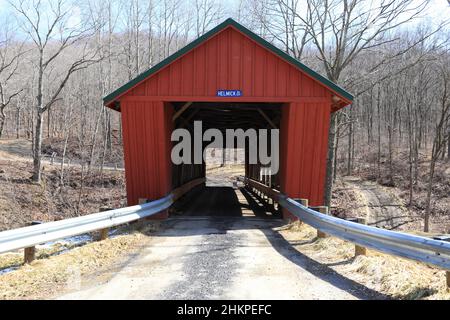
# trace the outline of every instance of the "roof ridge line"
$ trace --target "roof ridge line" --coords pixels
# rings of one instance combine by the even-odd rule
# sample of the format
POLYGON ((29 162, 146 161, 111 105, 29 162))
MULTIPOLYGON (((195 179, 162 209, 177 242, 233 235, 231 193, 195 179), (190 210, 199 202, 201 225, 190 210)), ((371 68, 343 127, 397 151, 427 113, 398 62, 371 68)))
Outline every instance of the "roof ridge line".
POLYGON ((105 105, 112 103, 117 97, 122 95, 133 88, 135 86, 163 68, 189 52, 211 37, 224 30, 228 27, 232 26, 257 43, 282 59, 296 67, 332 91, 341 96, 345 99, 351 102, 355 97, 344 89, 319 73, 310 68, 295 58, 289 55, 266 40, 259 36, 230 17, 204 34, 150 68, 123 85, 106 96, 102 99, 105 105))

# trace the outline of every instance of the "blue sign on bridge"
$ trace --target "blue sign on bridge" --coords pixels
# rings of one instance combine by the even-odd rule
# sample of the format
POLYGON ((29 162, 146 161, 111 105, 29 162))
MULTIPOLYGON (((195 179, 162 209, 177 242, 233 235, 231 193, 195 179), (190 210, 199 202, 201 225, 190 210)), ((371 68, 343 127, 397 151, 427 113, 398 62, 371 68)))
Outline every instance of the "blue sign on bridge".
POLYGON ((219 97, 241 97, 242 95, 242 91, 240 90, 217 90, 217 94, 215 94, 219 97))

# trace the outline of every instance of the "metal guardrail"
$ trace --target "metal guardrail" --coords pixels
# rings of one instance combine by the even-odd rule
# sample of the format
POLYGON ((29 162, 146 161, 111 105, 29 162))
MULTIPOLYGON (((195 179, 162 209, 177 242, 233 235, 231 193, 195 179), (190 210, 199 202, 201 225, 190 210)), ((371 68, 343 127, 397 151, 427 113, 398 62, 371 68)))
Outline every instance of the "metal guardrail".
POLYGON ((144 218, 149 217, 167 209, 180 197, 196 186, 205 182, 205 178, 199 178, 188 182, 181 186, 175 189, 168 195, 160 199, 143 204, 97 213, 87 215, 79 217, 44 223, 16 229, 0 232, 0 254, 19 249, 33 247, 37 245, 56 240, 100 230, 102 230, 144 218))
POLYGON ((81 234, 112 227, 130 222, 156 214, 169 208, 174 201, 173 193, 158 200, 143 204, 92 214, 84 216, 30 226, 6 231, 0 232, 0 253, 3 253, 23 248, 31 247, 40 244, 81 234))
MULTIPOLYGON (((345 220, 320 213, 300 204, 294 200, 254 180, 245 178, 245 182, 262 191, 268 193, 282 206, 288 210, 302 221, 323 232, 368 248, 394 255, 422 262, 445 269, 450 271, 450 246, 449 242, 398 232, 381 229, 345 220)), ((51 241, 120 225, 156 214, 169 208, 177 197, 204 181, 204 179, 198 179, 177 189, 166 197, 148 203, 79 217, 0 232, 0 253, 26 248, 51 241)))
MULTIPOLYGON (((439 267, 446 270, 450 270, 450 242, 443 241, 410 234, 382 229, 353 222, 317 212, 276 191, 271 194, 278 194, 278 203, 298 218, 303 222, 325 233, 354 243, 358 245, 393 255, 422 262, 439 267)), ((245 182, 249 183, 252 187, 259 188, 261 192, 267 191, 268 187, 262 184, 257 181, 245 178, 245 182)))

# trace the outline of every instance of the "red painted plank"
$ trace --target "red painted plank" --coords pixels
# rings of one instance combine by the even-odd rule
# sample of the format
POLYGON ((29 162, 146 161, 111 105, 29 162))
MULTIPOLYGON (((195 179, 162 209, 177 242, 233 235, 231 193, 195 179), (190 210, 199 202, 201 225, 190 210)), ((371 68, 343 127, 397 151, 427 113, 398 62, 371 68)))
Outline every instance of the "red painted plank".
POLYGON ((242 51, 241 53, 243 57, 242 62, 241 75, 242 81, 242 85, 241 87, 244 95, 253 96, 253 92, 252 83, 253 79, 254 57, 254 46, 251 42, 244 41, 241 49, 242 51))
POLYGON ((217 61, 218 66, 217 81, 217 86, 216 90, 219 89, 228 89, 228 81, 229 75, 228 71, 229 59, 228 52, 229 54, 228 43, 228 32, 224 32, 217 37, 218 44, 217 61))

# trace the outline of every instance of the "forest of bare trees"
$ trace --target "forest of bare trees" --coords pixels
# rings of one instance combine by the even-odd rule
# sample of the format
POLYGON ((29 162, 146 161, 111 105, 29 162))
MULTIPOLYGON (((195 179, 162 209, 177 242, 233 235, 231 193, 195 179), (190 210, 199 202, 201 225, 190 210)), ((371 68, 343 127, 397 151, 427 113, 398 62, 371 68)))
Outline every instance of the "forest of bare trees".
POLYGON ((434 18, 433 10, 446 10, 450 18, 450 9, 445 0, 309 0, 249 0, 233 1, 209 0, 113 0, 109 1, 87 0, 12 0, 0 6, 0 137, 33 140, 34 181, 41 181, 42 156, 49 153, 44 147, 56 140, 62 147, 57 151, 62 159, 60 179, 64 185, 64 164, 69 149, 77 154, 79 163, 86 175, 102 169, 121 147, 121 128, 118 114, 103 107, 102 97, 150 67, 230 16, 285 51, 355 94, 355 104, 333 115, 331 122, 325 203, 330 205, 333 180, 338 174, 350 175, 364 168, 395 186, 399 163, 407 175, 409 190, 409 205, 413 205, 418 181, 423 172, 422 162, 426 160, 426 197, 422 210, 426 232, 433 207, 433 183, 437 164, 450 160, 450 29, 447 20, 434 18))

